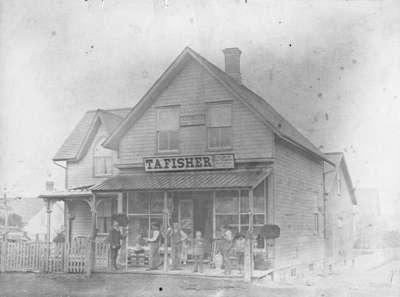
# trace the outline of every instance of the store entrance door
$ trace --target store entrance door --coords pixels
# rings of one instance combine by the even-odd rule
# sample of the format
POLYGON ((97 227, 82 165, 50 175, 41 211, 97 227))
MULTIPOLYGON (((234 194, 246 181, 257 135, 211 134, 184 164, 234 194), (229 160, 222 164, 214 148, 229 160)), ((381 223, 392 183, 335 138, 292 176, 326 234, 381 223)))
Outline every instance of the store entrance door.
POLYGON ((178 218, 180 225, 181 228, 190 238, 193 234, 193 199, 180 199, 178 205, 178 218))

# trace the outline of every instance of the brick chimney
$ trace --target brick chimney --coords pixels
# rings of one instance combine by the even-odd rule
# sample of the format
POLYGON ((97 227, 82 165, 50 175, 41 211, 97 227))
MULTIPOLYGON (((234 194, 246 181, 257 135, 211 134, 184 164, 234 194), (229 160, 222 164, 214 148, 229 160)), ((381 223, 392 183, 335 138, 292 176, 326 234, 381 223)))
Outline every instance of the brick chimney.
POLYGON ((225 56, 225 72, 228 74, 239 83, 241 83, 240 62, 240 58, 241 52, 239 48, 227 48, 223 50, 223 52, 225 56))

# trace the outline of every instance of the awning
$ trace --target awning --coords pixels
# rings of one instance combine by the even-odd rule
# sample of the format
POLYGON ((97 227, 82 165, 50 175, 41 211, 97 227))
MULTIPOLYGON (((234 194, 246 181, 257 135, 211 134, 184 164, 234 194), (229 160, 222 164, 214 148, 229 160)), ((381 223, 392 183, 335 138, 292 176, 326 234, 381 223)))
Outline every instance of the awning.
POLYGON ((251 188, 255 186, 269 175, 270 170, 237 170, 233 171, 216 171, 182 172, 156 173, 147 173, 124 175, 119 175, 111 178, 91 188, 92 191, 115 191, 138 190, 185 190, 228 188, 251 188))

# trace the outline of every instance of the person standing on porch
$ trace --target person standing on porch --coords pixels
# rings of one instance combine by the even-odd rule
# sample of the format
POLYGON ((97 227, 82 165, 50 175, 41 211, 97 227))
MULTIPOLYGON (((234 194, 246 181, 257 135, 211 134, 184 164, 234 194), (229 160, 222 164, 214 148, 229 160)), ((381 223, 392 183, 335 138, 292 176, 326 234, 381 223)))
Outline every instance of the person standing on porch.
POLYGON ((233 238, 232 233, 229 229, 228 226, 224 226, 223 228, 222 226, 223 236, 220 248, 221 254, 223 258, 224 272, 225 274, 230 275, 231 273, 231 261, 230 257, 232 253, 233 243, 233 238))
POLYGON ((169 234, 171 242, 172 269, 174 270, 178 270, 182 268, 178 267, 180 266, 182 250, 183 242, 186 241, 188 236, 186 234, 181 228, 180 230, 179 223, 174 221, 172 229, 170 229, 169 234))
POLYGON ((153 224, 152 227, 152 237, 147 239, 148 244, 149 242, 150 253, 149 258, 150 256, 149 262, 150 266, 147 270, 157 270, 160 264, 160 253, 159 255, 161 241, 161 237, 160 228, 158 224, 153 224))
POLYGON ((113 269, 118 270, 118 267, 116 262, 120 248, 121 248, 121 242, 123 238, 123 236, 121 232, 119 227, 119 223, 117 221, 113 221, 113 226, 109 233, 108 238, 108 242, 110 243, 111 257, 111 264, 113 269))
POLYGON ((200 231, 196 231, 195 236, 193 248, 194 264, 194 268, 193 272, 198 272, 203 273, 203 261, 205 250, 205 241, 203 237, 202 236, 202 232, 200 231))

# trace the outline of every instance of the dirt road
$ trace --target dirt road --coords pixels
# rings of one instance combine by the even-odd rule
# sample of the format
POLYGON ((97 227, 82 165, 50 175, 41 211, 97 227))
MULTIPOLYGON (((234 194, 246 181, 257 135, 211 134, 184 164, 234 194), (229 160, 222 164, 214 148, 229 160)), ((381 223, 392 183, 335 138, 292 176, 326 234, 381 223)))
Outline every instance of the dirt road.
POLYGON ((186 296, 202 297, 206 296, 219 297, 259 296, 278 297, 288 296, 301 297, 369 297, 373 296, 386 297, 400 297, 400 261, 396 261, 366 272, 348 271, 340 275, 332 275, 324 277, 316 277, 300 280, 292 284, 279 284, 262 281, 256 282, 250 285, 242 282, 211 279, 203 279, 183 277, 145 275, 125 274, 114 275, 106 274, 96 274, 90 279, 80 275, 42 275, 30 273, 11 273, 0 276, 0 297, 37 297, 41 296, 66 297, 94 296, 99 297, 124 296, 161 296, 186 296))

